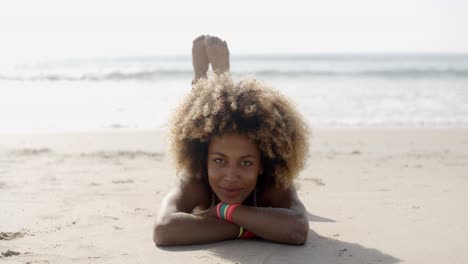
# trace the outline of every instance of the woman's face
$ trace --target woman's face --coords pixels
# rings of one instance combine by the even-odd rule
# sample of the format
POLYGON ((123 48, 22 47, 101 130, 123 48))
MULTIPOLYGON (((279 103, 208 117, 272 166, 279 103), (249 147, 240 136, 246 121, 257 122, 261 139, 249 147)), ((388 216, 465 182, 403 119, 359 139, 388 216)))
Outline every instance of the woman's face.
POLYGON ((208 177, 210 186, 217 196, 222 202, 231 204, 243 202, 255 188, 259 174, 263 173, 263 168, 261 162, 261 154, 257 144, 246 136, 235 133, 229 133, 219 137, 213 137, 209 143, 207 163, 208 177))

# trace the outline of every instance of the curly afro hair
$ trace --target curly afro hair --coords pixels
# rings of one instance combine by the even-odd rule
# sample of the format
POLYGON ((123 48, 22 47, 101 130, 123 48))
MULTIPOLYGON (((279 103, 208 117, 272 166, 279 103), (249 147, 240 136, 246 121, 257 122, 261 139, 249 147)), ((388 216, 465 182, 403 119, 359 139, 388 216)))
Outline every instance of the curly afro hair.
POLYGON ((308 140, 309 134, 309 128, 295 107, 285 96, 254 79, 248 79, 235 84, 228 74, 211 76, 210 78, 200 80, 193 86, 193 90, 176 110, 170 121, 170 150, 177 169, 184 171, 185 177, 207 180, 207 149, 211 137, 234 132, 245 135, 256 142, 261 152, 264 172, 259 178, 259 184, 268 185, 273 183, 277 186, 286 188, 290 185, 303 167, 309 150, 308 140))

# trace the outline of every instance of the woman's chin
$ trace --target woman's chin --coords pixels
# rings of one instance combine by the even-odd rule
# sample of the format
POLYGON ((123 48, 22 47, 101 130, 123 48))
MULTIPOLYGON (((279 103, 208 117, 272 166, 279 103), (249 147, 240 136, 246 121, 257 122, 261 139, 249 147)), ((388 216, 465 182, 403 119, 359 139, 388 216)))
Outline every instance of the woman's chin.
POLYGON ((229 204, 239 204, 243 202, 246 197, 244 197, 243 192, 243 190, 241 189, 237 191, 229 191, 225 189, 219 189, 217 195, 221 202, 229 204))
POLYGON ((220 200, 222 203, 231 204, 240 204, 244 201, 243 200, 242 198, 227 198, 223 197, 225 198, 220 198, 220 200))
POLYGON ((246 197, 240 196, 231 196, 231 197, 224 195, 218 195, 219 200, 223 203, 230 204, 242 204, 246 197))

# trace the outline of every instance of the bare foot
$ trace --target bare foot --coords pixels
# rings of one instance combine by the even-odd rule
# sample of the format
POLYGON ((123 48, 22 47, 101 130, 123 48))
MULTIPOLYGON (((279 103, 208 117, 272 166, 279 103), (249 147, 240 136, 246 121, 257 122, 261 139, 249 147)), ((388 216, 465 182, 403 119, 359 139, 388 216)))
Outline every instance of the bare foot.
POLYGON ((196 83, 200 78, 205 78, 206 76, 209 65, 209 61, 207 55, 205 44, 206 35, 202 35, 193 40, 192 53, 192 62, 194 70, 194 74, 195 74, 192 84, 196 83))
POLYGON ((206 52, 210 63, 214 72, 217 74, 221 74, 229 71, 230 65, 229 56, 229 52, 228 47, 226 42, 214 36, 207 36, 205 39, 206 52))

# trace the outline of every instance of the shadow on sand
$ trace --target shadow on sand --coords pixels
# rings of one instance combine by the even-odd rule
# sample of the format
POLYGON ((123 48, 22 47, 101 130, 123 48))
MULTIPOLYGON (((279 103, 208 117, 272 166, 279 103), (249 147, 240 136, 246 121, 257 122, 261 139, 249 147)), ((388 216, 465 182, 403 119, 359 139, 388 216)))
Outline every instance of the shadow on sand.
MULTIPOLYGON (((203 245, 198 245, 183 247, 160 247, 160 249, 167 251, 179 252, 184 251, 206 251, 217 257, 224 259, 229 262, 242 264, 259 263, 315 263, 319 264, 324 263, 328 264, 335 263, 349 264, 353 263, 360 264, 376 263, 383 264, 391 264, 400 262, 402 260, 373 248, 368 248, 358 244, 341 241, 333 238, 322 237, 310 228, 307 243, 302 246, 295 246, 278 244, 262 240, 233 240, 203 245)), ((319 216, 314 215, 308 212, 309 221, 314 222, 335 222, 335 220, 319 216)))
POLYGON ((230 263, 248 264, 253 263, 318 263, 338 263, 349 264, 354 263, 365 264, 369 263, 390 264, 401 262, 398 258, 392 256, 384 253, 376 249, 367 248, 358 244, 341 241, 330 238, 322 237, 312 230, 309 230, 308 242, 303 246, 294 246, 277 244, 261 240, 234 240, 202 245, 183 247, 161 247, 162 250, 177 252, 184 251, 196 251, 201 250, 206 251, 217 257, 224 259, 230 263))

